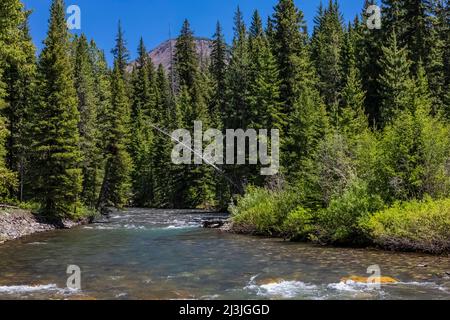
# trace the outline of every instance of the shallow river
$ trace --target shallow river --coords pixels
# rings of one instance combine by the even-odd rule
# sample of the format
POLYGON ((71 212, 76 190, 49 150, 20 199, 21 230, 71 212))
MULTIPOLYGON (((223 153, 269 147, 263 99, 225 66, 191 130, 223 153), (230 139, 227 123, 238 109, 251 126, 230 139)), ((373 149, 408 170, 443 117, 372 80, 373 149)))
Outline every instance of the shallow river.
POLYGON ((226 234, 200 228, 200 222, 204 214, 188 211, 148 210, 132 209, 112 216, 111 222, 45 233, 10 242, 0 246, 0 299, 246 299, 450 299, 450 258, 416 254, 404 254, 361 249, 349 249, 322 247, 306 244, 287 243, 281 240, 226 234), (397 284, 383 285, 378 289, 365 284, 340 282, 343 277, 354 276, 368 277, 367 268, 378 264, 382 275, 392 277, 398 280, 397 284), (69 265, 77 265, 81 271, 81 290, 69 289, 66 285, 69 276, 66 272, 69 265))

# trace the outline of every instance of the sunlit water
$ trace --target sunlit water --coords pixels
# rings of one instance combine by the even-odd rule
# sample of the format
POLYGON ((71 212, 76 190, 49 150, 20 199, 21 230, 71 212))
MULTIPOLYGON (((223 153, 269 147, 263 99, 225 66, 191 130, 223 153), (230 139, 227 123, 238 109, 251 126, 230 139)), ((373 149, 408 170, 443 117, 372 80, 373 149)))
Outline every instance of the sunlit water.
POLYGON ((188 211, 134 210, 116 213, 109 223, 89 225, 70 230, 64 230, 35 235, 0 246, 0 299, 270 299, 450 299, 450 258, 425 255, 392 253, 373 250, 333 248, 283 242, 279 240, 227 234, 199 228, 203 214, 188 211), (340 282, 343 277, 354 275, 368 277, 367 268, 372 265, 379 265, 383 275, 399 279, 399 284, 383 285, 379 291, 364 284, 340 282), (81 291, 66 289, 67 265, 78 265, 81 270, 81 291))

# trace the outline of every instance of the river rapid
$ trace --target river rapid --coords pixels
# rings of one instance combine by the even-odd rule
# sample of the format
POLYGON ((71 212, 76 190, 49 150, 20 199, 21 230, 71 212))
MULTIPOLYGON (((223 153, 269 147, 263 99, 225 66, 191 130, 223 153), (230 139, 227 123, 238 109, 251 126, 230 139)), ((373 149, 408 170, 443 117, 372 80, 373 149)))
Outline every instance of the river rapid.
POLYGON ((164 210, 130 209, 123 212, 115 212, 109 221, 80 227, 70 230, 58 230, 30 236, 0 245, 0 299, 232 299, 439 299, 450 300, 450 258, 446 256, 436 256, 411 253, 397 253, 366 249, 355 249, 324 247, 309 244, 291 243, 280 240, 230 234, 201 228, 201 220, 212 214, 186 210, 164 210), (363 283, 340 281, 349 276, 369 277, 367 268, 377 265, 381 271, 381 275, 397 279, 398 283, 382 285, 380 289, 363 283), (67 280, 71 275, 66 273, 68 265, 76 265, 81 271, 81 289, 67 288, 67 280))

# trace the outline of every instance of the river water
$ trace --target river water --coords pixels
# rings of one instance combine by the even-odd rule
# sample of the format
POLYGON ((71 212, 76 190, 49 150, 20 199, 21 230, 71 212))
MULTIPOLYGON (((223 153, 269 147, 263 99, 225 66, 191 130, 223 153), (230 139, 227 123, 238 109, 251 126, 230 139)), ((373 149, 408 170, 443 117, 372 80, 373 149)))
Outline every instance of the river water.
POLYGON ((363 249, 346 249, 285 242, 280 240, 228 234, 200 228, 200 223, 205 214, 190 211, 150 210, 133 209, 114 214, 109 222, 84 226, 70 230, 61 230, 35 235, 0 246, 0 299, 341 299, 450 299, 450 258, 419 254, 395 253, 363 249), (368 277, 367 267, 378 264, 383 276, 397 278, 398 284, 382 285, 379 290, 366 284, 340 281, 343 277, 354 276, 368 277), (66 283, 69 276, 66 272, 69 265, 77 265, 81 271, 81 290, 67 289, 66 283))

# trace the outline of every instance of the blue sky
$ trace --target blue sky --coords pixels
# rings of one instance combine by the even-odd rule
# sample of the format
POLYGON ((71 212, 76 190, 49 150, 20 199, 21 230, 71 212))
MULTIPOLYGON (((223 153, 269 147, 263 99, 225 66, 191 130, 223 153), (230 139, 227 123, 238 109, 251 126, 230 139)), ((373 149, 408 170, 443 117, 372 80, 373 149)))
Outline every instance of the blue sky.
MULTIPOLYGON (((151 49, 169 38, 169 27, 172 31, 172 36, 176 36, 184 19, 189 19, 196 36, 211 37, 214 33, 216 21, 219 20, 222 24, 227 41, 231 41, 233 29, 233 17, 235 9, 239 5, 249 23, 253 10, 258 9, 263 17, 270 15, 277 0, 66 0, 66 6, 75 4, 81 8, 81 32, 94 39, 100 48, 104 49, 110 63, 112 59, 110 51, 113 46, 119 18, 122 22, 129 49, 134 58, 136 54, 136 49, 140 36, 143 36, 148 49, 151 49)), ((36 46, 40 49, 47 30, 50 4, 52 0, 23 0, 27 9, 34 10, 30 20, 31 31, 36 46)), ((311 29, 320 0, 295 0, 296 4, 304 13, 309 26, 311 29)), ((346 20, 353 19, 355 15, 361 12, 364 0, 338 0, 346 20)), ((325 4, 329 0, 323 0, 325 4)))

